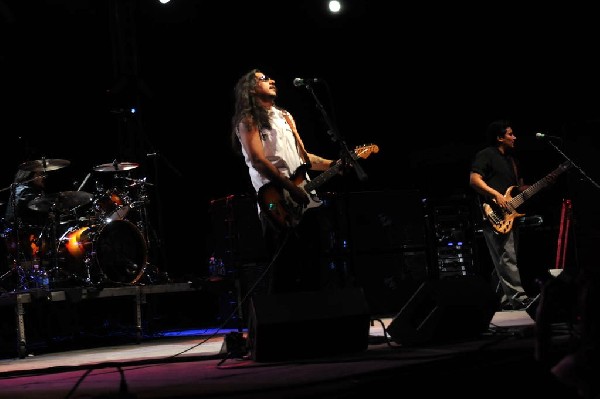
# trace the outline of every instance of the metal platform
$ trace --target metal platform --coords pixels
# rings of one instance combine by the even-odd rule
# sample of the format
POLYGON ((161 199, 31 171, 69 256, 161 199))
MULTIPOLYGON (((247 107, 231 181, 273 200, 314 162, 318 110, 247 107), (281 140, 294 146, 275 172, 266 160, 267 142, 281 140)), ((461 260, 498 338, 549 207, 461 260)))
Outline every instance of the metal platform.
POLYGON ((134 313, 132 317, 135 328, 135 340, 138 344, 142 338, 143 315, 142 305, 146 303, 148 295, 184 292, 191 292, 200 290, 189 283, 169 283, 166 284, 130 286, 103 288, 85 287, 51 290, 35 289, 19 292, 8 292, 0 295, 0 306, 10 306, 14 307, 16 322, 17 349, 19 358, 24 358, 28 353, 25 317, 26 319, 25 305, 30 304, 34 305, 40 302, 47 303, 71 301, 85 301, 119 297, 131 297, 134 303, 134 313))

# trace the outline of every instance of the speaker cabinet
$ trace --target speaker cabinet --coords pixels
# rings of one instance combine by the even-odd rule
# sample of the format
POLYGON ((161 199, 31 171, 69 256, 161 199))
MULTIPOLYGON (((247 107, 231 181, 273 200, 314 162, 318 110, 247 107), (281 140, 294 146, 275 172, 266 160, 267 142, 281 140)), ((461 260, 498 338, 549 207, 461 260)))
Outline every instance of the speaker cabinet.
POLYGON ((392 251, 405 250, 409 248, 425 248, 426 238, 423 200, 418 190, 402 190, 400 191, 373 191, 349 193, 347 197, 348 212, 351 216, 348 221, 352 241, 351 245, 355 251, 392 251))
POLYGON ((370 326, 370 316, 368 307, 361 288, 348 288, 339 290, 323 292, 308 292, 265 295, 256 295, 251 299, 248 332, 248 342, 251 358, 258 362, 307 358, 363 351, 367 349, 370 326))
POLYGON ((387 333, 397 343, 403 345, 409 345, 429 343, 440 343, 475 338, 488 330, 490 321, 499 305, 499 301, 489 284, 477 277, 462 277, 454 279, 435 280, 423 282, 406 304, 394 318, 387 328, 387 333))
POLYGON ((372 315, 390 317, 398 313, 422 282, 429 280, 428 269, 425 251, 403 252, 387 253, 357 254, 354 259, 354 267, 357 284, 362 287, 372 315))
POLYGON ((207 246, 207 253, 223 261, 227 264, 240 262, 245 263, 264 261, 268 258, 257 210, 256 200, 252 197, 236 195, 229 196, 211 201, 209 211, 212 232, 208 235, 207 246))

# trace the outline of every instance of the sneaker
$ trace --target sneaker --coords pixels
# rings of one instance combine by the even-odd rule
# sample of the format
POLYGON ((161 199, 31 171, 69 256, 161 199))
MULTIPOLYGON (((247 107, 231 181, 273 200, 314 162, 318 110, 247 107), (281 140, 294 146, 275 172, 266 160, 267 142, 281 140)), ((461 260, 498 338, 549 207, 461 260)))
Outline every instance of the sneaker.
POLYGON ((524 310, 528 308, 534 301, 534 299, 529 297, 527 297, 523 296, 518 299, 513 300, 513 309, 516 310, 524 310))

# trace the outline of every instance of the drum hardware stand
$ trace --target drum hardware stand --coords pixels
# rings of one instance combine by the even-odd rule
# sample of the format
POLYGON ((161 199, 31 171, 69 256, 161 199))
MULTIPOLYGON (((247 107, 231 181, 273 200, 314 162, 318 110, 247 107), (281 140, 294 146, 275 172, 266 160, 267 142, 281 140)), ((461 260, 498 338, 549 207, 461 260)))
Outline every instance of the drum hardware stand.
MULTIPOLYGON (((86 255, 84 262, 86 275, 84 281, 87 287, 88 286, 92 286, 96 285, 92 282, 91 271, 91 266, 92 260, 90 256, 86 255)), ((102 281, 97 284, 101 285, 102 281)), ((106 278, 106 275, 102 277, 106 278)))
POLYGON ((146 256, 146 264, 143 266, 145 271, 142 275, 146 275, 149 279, 151 283, 155 283, 158 275, 159 275, 159 271, 156 265, 151 262, 151 249, 150 230, 150 226, 147 208, 148 201, 148 196, 146 190, 146 186, 153 186, 153 184, 146 182, 146 178, 140 179, 134 179, 126 177, 120 177, 123 179, 135 182, 140 184, 140 192, 138 200, 133 202, 131 206, 134 209, 139 207, 138 212, 140 216, 140 221, 137 226, 141 230, 145 244, 146 256), (148 275, 148 272, 152 272, 152 275, 148 275))
MULTIPOLYGON (((155 194, 156 204, 156 208, 162 210, 163 208, 162 200, 159 187, 160 180, 159 167, 159 161, 162 161, 177 178, 182 179, 183 175, 165 156, 156 149, 152 149, 146 156, 152 159, 154 168, 154 185, 156 185, 155 194)), ((166 281, 170 280, 168 276, 168 261, 166 255, 165 248, 163 244, 164 230, 163 212, 158 212, 157 217, 157 237, 156 241, 160 244, 157 249, 156 256, 160 257, 160 261, 162 262, 163 270, 162 274, 166 281)))
POLYGON ((16 191, 17 186, 28 183, 37 179, 39 177, 35 177, 18 183, 13 183, 9 186, 1 190, 0 192, 10 190, 10 205, 12 208, 12 222, 10 222, 13 228, 11 229, 9 234, 13 234, 15 246, 14 255, 8 257, 13 266, 7 272, 0 276, 0 281, 16 273, 19 283, 15 290, 26 290, 29 288, 26 280, 25 268, 23 267, 21 259, 26 260, 24 255, 21 251, 21 239, 22 221, 18 214, 16 191))
POLYGON ((0 276, 0 281, 4 280, 12 275, 16 275, 18 279, 18 283, 16 287, 13 287, 12 292, 19 291, 27 290, 29 288, 27 282, 25 270, 20 261, 19 260, 20 255, 18 252, 15 258, 11 256, 7 259, 10 260, 11 265, 9 270, 0 276))
MULTIPOLYGON (((29 288, 26 281, 26 273, 21 261, 25 259, 25 255, 21 252, 20 233, 20 229, 21 221, 17 216, 12 223, 13 226, 8 234, 15 236, 14 244, 15 242, 15 248, 13 254, 9 256, 9 260, 12 265, 10 269, 0 277, 0 281, 12 275, 16 275, 18 278, 18 285, 14 287, 14 291, 26 290, 29 288)), ((14 203, 14 199, 10 200, 14 203)))
POLYGON ((59 218, 55 212, 55 210, 51 208, 48 214, 50 227, 50 234, 49 241, 51 242, 51 246, 49 249, 51 254, 50 261, 50 270, 47 272, 51 275, 53 274, 58 275, 60 269, 58 259, 58 248, 57 225, 59 222, 59 218))

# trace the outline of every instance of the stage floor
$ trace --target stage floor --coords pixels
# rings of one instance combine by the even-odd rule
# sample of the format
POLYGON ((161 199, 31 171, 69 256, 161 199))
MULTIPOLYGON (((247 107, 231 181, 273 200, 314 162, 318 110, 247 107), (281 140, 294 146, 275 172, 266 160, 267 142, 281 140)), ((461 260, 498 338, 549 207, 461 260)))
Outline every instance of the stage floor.
MULTIPOLYGON (((404 347, 390 339, 385 330, 393 318, 372 319, 369 334, 369 345, 365 351, 333 356, 274 362, 255 362, 245 355, 226 351, 225 338, 234 334, 248 335, 245 330, 217 329, 172 331, 160 337, 145 339, 138 343, 123 343, 98 347, 37 354, 31 353, 24 358, 8 358, 0 361, 0 397, 13 399, 94 398, 304 398, 312 397, 351 398, 378 395, 388 395, 409 397, 441 394, 466 398, 532 398, 555 397, 563 399, 578 398, 576 390, 559 382, 548 372, 551 365, 537 361, 534 355, 536 344, 535 323, 525 311, 496 312, 490 323, 490 329, 474 340, 404 347)), ((565 332, 556 327, 553 333, 554 346, 559 356, 565 345, 565 332)), ((331 342, 340 338, 344 331, 322 330, 322 341, 331 342)), ((278 345, 294 345, 283 337, 278 345)))

